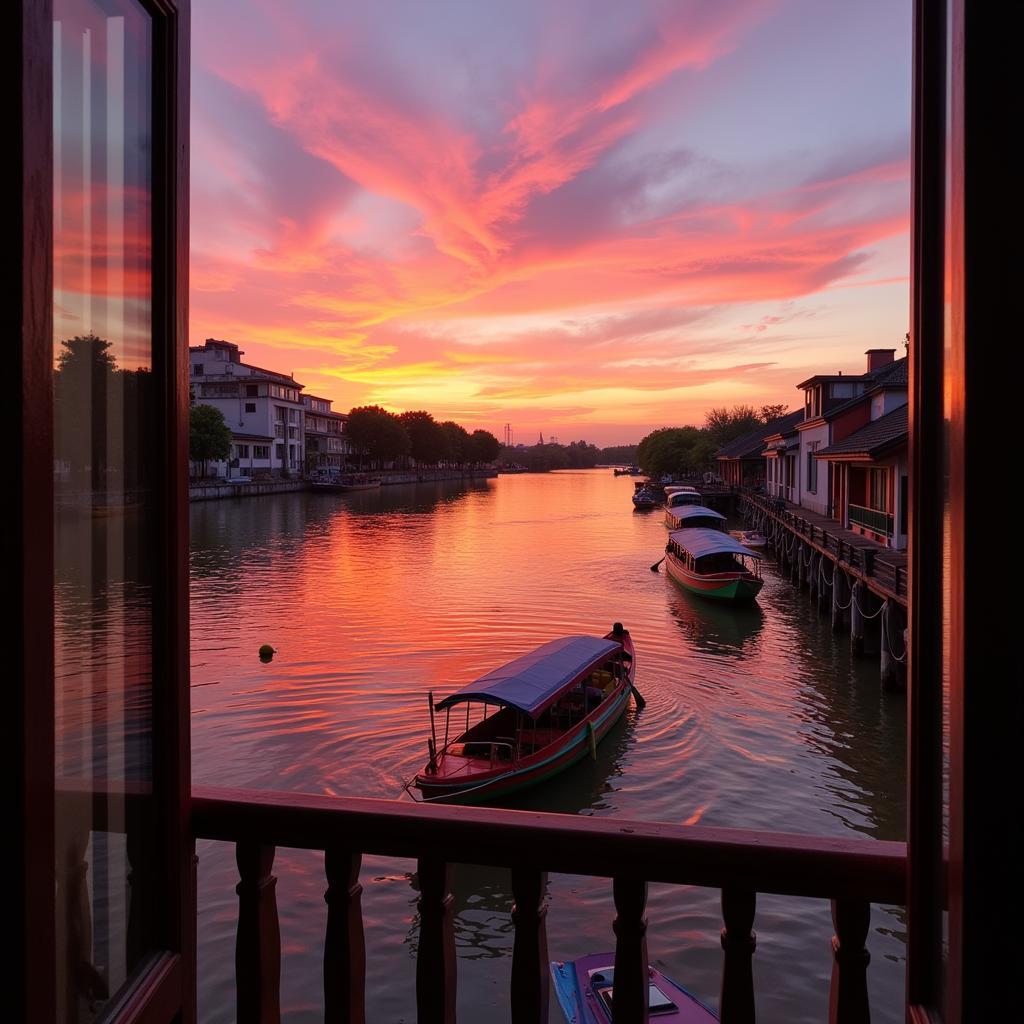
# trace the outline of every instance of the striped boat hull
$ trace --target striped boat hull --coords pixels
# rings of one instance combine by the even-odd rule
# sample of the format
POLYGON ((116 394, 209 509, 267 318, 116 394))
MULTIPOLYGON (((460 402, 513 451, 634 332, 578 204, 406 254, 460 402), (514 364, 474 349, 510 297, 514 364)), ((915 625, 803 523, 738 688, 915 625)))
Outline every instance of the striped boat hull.
POLYGON ((704 575, 698 574, 687 568, 684 564, 670 552, 666 554, 666 568, 669 576, 685 589, 699 596, 726 603, 748 603, 756 598, 763 586, 763 580, 750 573, 723 573, 704 575))

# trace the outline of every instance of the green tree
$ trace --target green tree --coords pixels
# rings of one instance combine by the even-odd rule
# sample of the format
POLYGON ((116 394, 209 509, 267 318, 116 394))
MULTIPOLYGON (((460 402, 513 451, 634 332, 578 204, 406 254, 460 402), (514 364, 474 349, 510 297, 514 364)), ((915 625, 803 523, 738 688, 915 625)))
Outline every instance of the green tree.
POLYGON ((407 430, 398 417, 378 406, 354 407, 349 414, 346 429, 352 446, 360 456, 360 465, 364 457, 368 457, 372 464, 378 466, 385 462, 393 462, 408 455, 410 450, 410 440, 407 430))
POLYGON ((230 456, 232 436, 221 411, 212 405, 199 404, 192 407, 190 411, 190 460, 202 464, 202 475, 206 476, 208 460, 225 460, 230 456))
POLYGON ((710 463, 712 455, 718 446, 708 431, 691 426, 676 428, 663 428, 655 431, 645 437, 637 447, 637 461, 648 475, 659 476, 663 474, 686 475, 701 471, 710 463))

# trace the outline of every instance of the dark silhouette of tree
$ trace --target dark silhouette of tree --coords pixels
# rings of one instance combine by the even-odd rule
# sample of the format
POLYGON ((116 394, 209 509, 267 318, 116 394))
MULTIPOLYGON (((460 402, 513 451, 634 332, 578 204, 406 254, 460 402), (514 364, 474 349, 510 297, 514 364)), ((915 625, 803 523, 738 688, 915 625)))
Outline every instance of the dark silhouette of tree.
POLYGON ((98 491, 135 489, 145 482, 147 457, 152 448, 154 407, 152 399, 152 378, 149 369, 123 370, 118 368, 110 341, 91 333, 61 340, 54 376, 54 458, 72 488, 98 491))
POLYGON ((421 411, 409 411, 401 414, 398 418, 406 430, 409 440, 409 455, 420 465, 436 465, 448 458, 449 452, 449 445, 447 433, 442 425, 437 423, 429 412, 421 411))
POLYGON ((190 460, 202 464, 202 475, 206 477, 208 461, 226 460, 230 455, 232 436, 221 411, 212 405, 199 404, 192 407, 190 411, 190 460))
POLYGON ((461 425, 449 420, 439 424, 445 435, 445 461, 451 465, 461 466, 468 462, 473 461, 469 434, 461 425))
POLYGON ((788 411, 788 406, 783 402, 778 404, 767 404, 762 406, 760 410, 760 417, 763 422, 767 424, 776 419, 786 415, 788 411))
POLYGON ((732 409, 712 408, 705 414, 705 428, 718 448, 753 430, 763 422, 760 412, 752 406, 744 405, 734 405, 732 409))
POLYGON ((501 445, 498 439, 488 431, 477 429, 469 436, 470 456, 468 460, 475 463, 491 463, 496 460, 501 449, 501 445))
POLYGON ((349 414, 346 429, 351 444, 360 457, 361 466, 364 457, 368 458, 372 464, 379 467, 383 462, 393 462, 408 455, 410 450, 410 440, 407 430, 398 417, 377 406, 354 407, 349 414))

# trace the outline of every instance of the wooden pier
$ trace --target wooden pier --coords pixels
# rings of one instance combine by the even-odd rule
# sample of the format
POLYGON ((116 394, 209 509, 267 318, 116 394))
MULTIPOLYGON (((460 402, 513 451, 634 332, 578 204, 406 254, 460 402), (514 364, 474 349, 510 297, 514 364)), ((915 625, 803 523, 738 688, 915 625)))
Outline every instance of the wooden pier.
POLYGON ((836 521, 773 497, 744 492, 740 498, 740 511, 747 523, 764 534, 782 569, 799 588, 807 587, 820 610, 831 614, 833 633, 849 631, 855 654, 879 657, 883 687, 892 689, 904 686, 907 652, 906 633, 908 593, 908 561, 906 552, 893 550, 842 527, 836 521))

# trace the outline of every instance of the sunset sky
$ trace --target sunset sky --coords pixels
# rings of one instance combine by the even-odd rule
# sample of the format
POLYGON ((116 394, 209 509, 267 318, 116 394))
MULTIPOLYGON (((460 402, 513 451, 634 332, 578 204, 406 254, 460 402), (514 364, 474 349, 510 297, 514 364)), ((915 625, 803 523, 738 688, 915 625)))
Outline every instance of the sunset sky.
POLYGON ((247 361, 283 370, 342 409, 373 402, 395 410, 420 409, 501 435, 507 421, 528 444, 539 434, 606 444, 636 441, 653 427, 701 421, 707 407, 738 402, 797 402, 796 382, 815 372, 861 371, 868 347, 900 347, 908 324, 910 5, 886 0, 697 0, 570 0, 351 2, 336 0, 205 0, 193 6, 191 344, 212 336, 240 343, 247 361))

